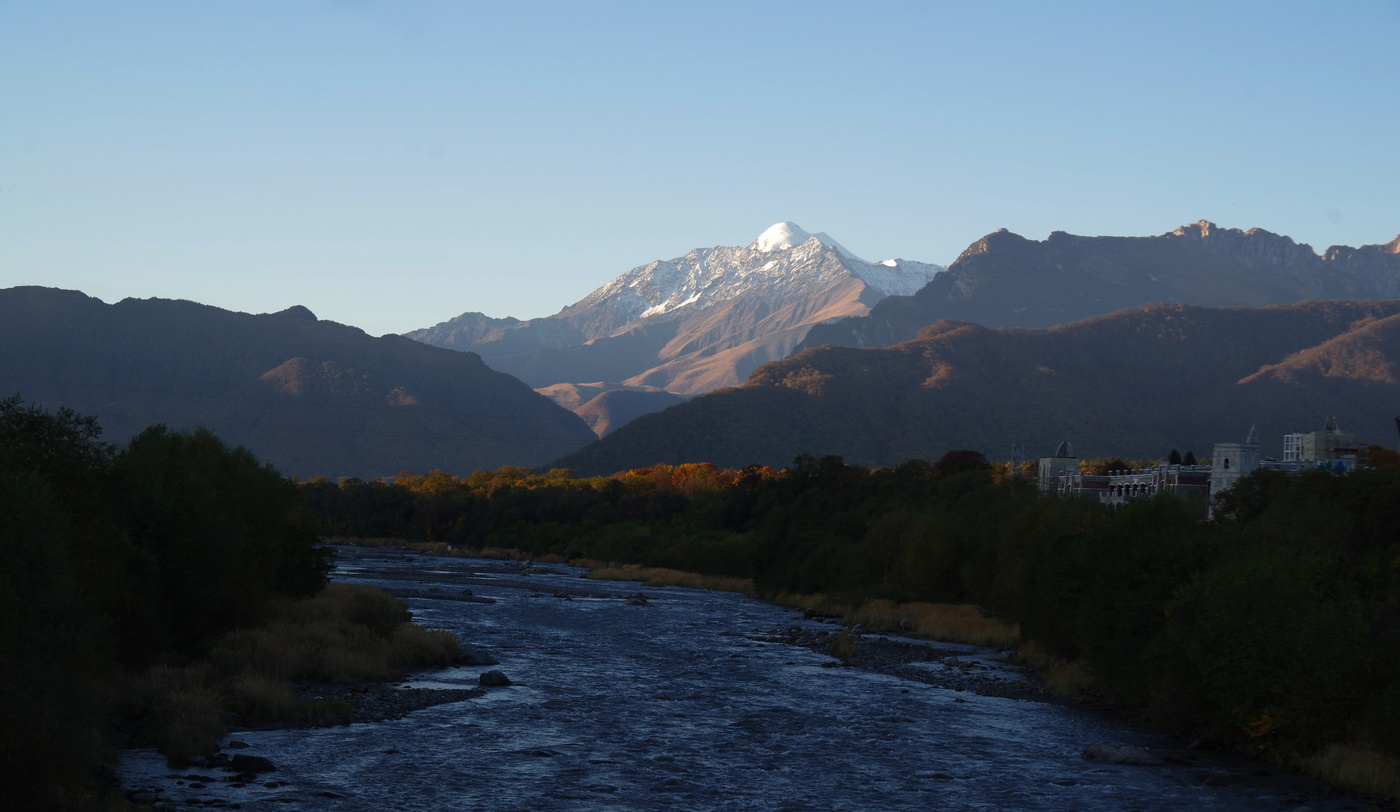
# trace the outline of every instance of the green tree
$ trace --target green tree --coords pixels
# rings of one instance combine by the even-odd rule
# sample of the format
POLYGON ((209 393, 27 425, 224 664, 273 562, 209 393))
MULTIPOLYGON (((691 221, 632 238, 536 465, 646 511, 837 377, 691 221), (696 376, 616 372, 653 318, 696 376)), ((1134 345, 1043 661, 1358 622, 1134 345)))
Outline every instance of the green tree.
POLYGON ((115 460, 117 484, 132 542, 137 548, 164 627, 148 645, 168 644, 181 651, 216 633, 257 622, 267 600, 273 596, 306 597, 324 585, 330 567, 329 552, 319 546, 315 525, 301 503, 297 488, 242 447, 231 449, 204 428, 188 434, 155 425, 136 436, 115 460))
POLYGON ((97 684, 112 677, 105 632, 108 625, 82 587, 67 541, 66 513, 43 478, 15 462, 12 456, 0 449, 0 516, 4 517, 0 535, 0 661, 0 786, 8 804, 17 809, 83 808, 97 790, 91 778, 112 753, 105 732, 106 709, 98 700, 97 684))

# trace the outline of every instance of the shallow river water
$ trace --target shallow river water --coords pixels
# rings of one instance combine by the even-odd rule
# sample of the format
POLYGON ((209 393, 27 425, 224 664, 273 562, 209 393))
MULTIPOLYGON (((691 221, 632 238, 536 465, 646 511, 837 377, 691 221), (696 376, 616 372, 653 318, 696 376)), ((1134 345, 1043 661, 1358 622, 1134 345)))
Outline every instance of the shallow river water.
POLYGON ((171 769, 152 751, 129 751, 122 765, 127 788, 153 788, 181 809, 211 808, 213 801, 259 810, 959 810, 1331 810, 1365 808, 1315 785, 1246 761, 1200 753, 1186 763, 1141 768, 1084 760, 1084 747, 1101 741, 1132 745, 1158 752, 1181 746, 1102 713, 1060 704, 983 696, 841 666, 802 647, 758 640, 774 629, 817 624, 796 613, 731 594, 674 588, 644 588, 650 605, 627 605, 620 597, 554 597, 562 591, 636 594, 638 584, 580 581, 574 568, 549 564, 524 575, 501 573, 500 564, 363 551, 342 560, 336 579, 459 595, 465 587, 495 604, 409 597, 416 621, 455 632, 465 644, 492 653, 501 663, 422 674, 404 686, 474 688, 482 671, 498 668, 514 683, 470 700, 421 709, 399 720, 308 730, 248 731, 236 735, 248 754, 270 758, 279 769, 239 788, 212 768, 171 769))

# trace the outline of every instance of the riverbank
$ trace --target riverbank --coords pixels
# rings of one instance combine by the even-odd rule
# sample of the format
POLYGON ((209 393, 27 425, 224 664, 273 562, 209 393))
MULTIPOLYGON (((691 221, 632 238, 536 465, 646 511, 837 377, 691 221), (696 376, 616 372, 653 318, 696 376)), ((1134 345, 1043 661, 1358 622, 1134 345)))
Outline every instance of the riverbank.
MULTIPOLYGON (((776 604, 806 610, 807 620, 832 625, 830 632, 798 624, 774 629, 751 639, 794 646, 835 658, 826 666, 856 669, 975 696, 1004 698, 1107 714, 1137 724, 1141 720, 1129 710, 1103 699, 1098 693, 1083 690, 1087 684, 1073 663, 1038 662, 1007 642, 1015 627, 989 628, 958 620, 950 629, 959 641, 912 639, 901 634, 870 633, 861 628, 926 630, 905 617, 910 607, 868 607, 864 610, 835 606, 821 596, 785 596, 776 604), (997 645, 979 648, 961 643, 969 639, 998 641, 997 645), (813 600, 821 604, 822 614, 812 611, 813 600)), ((1305 770, 1299 765, 1279 762, 1266 764, 1252 759, 1250 755, 1217 749, 1190 736, 1167 737, 1170 743, 1160 756, 1179 764, 1229 764, 1231 769, 1292 778, 1304 771, 1325 777, 1331 771, 1305 770)), ((702 589, 703 576, 653 568, 607 566, 598 561, 550 561, 592 568, 586 577, 595 578, 601 573, 654 586, 668 585, 702 589)), ((527 589, 538 585, 514 576, 550 573, 550 569, 518 551, 496 549, 491 564, 478 564, 475 571, 494 582, 527 589)), ((1369 801, 1355 808, 1397 808, 1394 799, 1369 801)), ((383 542, 373 548, 345 548, 352 559, 360 549, 370 556, 384 554, 383 542)), ((754 590, 736 581, 720 587, 752 596, 754 590)), ((580 589, 575 594, 617 598, 620 593, 580 589)), ((461 574, 444 573, 443 583, 457 583, 461 574)), ((465 557, 462 551, 453 551, 451 557, 465 557)))
POLYGON ((470 648, 491 652, 513 684, 451 705, 437 699, 474 696, 482 667, 453 667, 379 685, 333 686, 321 698, 363 703, 363 723, 327 728, 253 730, 232 735, 220 760, 173 771, 148 752, 132 761, 129 786, 157 792, 176 809, 233 807, 311 812, 408 808, 437 812, 473 808, 670 810, 676 808, 1014 809, 1041 812, 1071 808, 1095 812, 1126 809, 1285 812, 1306 805, 1320 812, 1364 809, 1301 779, 1206 751, 1135 729, 1117 716, 1054 698, 1004 651, 852 631, 825 620, 729 594, 671 587, 646 587, 644 603, 624 584, 581 581, 575 568, 519 562, 453 562, 392 554, 345 558, 337 577, 421 594, 410 599, 415 621, 451 632, 470 648), (1094 760, 1095 754, 1145 754, 1142 765, 1094 760), (233 758, 245 769, 268 759, 275 772, 236 771, 233 758), (463 589, 493 602, 461 601, 463 589))

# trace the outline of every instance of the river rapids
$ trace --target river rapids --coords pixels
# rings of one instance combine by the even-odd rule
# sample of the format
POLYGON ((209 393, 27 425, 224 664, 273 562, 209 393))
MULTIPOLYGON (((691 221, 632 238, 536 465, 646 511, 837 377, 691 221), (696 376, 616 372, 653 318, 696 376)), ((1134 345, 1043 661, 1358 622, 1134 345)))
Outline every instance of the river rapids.
POLYGON ((1137 729, 1126 719, 1069 704, 944 687, 937 672, 976 664, 983 684, 1019 684, 1030 677, 986 650, 937 644, 960 653, 958 665, 935 658, 924 664, 929 680, 840 666, 830 657, 784 639, 834 630, 832 625, 734 594, 669 587, 641 589, 647 602, 623 600, 639 591, 638 584, 579 580, 579 569, 555 564, 508 570, 499 562, 430 558, 389 550, 344 550, 334 579, 382 586, 406 598, 417 623, 454 632, 467 645, 494 655, 499 665, 457 667, 422 674, 397 685, 421 688, 475 688, 482 672, 499 668, 512 682, 471 699, 424 708, 395 720, 325 728, 243 731, 232 737, 278 767, 250 782, 211 768, 170 768, 153 750, 128 751, 122 762, 123 785, 180 809, 311 810, 974 810, 1342 810, 1365 805, 1256 762, 1185 748, 1185 743, 1137 729), (1158 766, 1132 766, 1085 759, 1085 748, 1100 743, 1130 746, 1169 758, 1158 766), (458 600, 465 590, 495 603, 458 600))

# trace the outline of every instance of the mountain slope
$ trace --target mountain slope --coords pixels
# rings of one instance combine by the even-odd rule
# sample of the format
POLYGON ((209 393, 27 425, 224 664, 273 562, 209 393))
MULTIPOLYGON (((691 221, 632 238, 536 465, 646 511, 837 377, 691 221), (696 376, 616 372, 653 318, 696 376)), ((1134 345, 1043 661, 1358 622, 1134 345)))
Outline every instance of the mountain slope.
POLYGON ((1334 246, 1319 257, 1310 247, 1260 229, 1222 229, 1204 220, 1157 237, 1082 237, 1054 231, 1046 241, 1034 242, 1002 229, 975 242, 949 268, 912 296, 892 296, 875 305, 868 315, 813 327, 801 347, 829 344, 869 347, 887 346, 913 338, 922 327, 944 318, 970 321, 990 327, 1045 327, 1157 301, 1215 306, 1260 306, 1318 299, 1388 299, 1400 296, 1400 237, 1388 244, 1358 247, 1334 246))
POLYGON ((440 467, 458 473, 508 464, 537 465, 594 439, 580 419, 506 375, 489 369, 477 356, 434 348, 400 337, 373 338, 355 328, 318 320, 307 308, 295 307, 277 314, 252 316, 184 301, 126 299, 112 306, 78 292, 28 287, 0 290, 0 391, 97 416, 109 439, 122 440, 153 422, 186 429, 204 424, 227 441, 245 446, 286 473, 371 476, 440 467))
POLYGON ((634 421, 606 438, 554 463, 589 474, 660 463, 709 461, 722 466, 785 465, 799 454, 838 454, 857 464, 889 466, 911 458, 935 459, 950 449, 971 448, 999 458, 1015 443, 1026 443, 1029 456, 1049 453, 1065 438, 1087 456, 1162 457, 1169 448, 1190 448, 1205 457, 1214 441, 1234 439, 1256 422, 1267 445, 1286 432, 1311 430, 1330 413, 1364 436, 1388 437, 1400 387, 1388 376, 1400 357, 1400 301, 1318 302, 1261 308, 1207 308, 1179 305, 1144 306, 1048 329, 992 329, 948 319, 927 327, 917 339, 879 350, 824 346, 757 369, 742 387, 716 392, 634 421))
POLYGON ((471 312, 407 336, 436 346, 477 352, 495 369, 508 372, 541 389, 560 383, 605 382, 630 386, 656 386, 686 396, 738 384, 758 364, 786 356, 815 323, 868 312, 870 306, 888 295, 913 293, 942 268, 898 259, 872 264, 859 259, 826 234, 809 234, 790 222, 770 227, 746 247, 698 248, 679 258, 652 262, 629 271, 551 317, 526 321, 490 318, 471 312))

